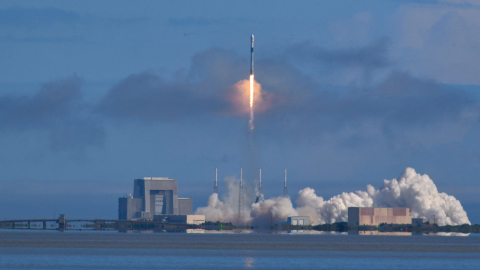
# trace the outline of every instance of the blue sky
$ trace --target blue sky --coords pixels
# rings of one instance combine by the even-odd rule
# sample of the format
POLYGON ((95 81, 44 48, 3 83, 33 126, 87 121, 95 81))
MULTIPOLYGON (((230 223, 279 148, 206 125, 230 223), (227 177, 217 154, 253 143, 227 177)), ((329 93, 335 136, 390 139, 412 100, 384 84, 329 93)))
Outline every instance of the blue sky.
POLYGON ((480 147, 479 141, 480 93, 480 4, 476 1, 444 1, 262 1, 0 1, 0 163, 1 218, 49 217, 61 211, 69 216, 114 218, 117 214, 117 197, 132 191, 134 178, 146 176, 166 176, 178 179, 180 196, 193 197, 195 207, 204 205, 213 188, 214 170, 219 167, 219 177, 239 176, 239 167, 245 167, 247 180, 253 182, 260 166, 263 172, 264 191, 267 197, 282 195, 283 168, 289 169, 289 191, 293 198, 301 188, 311 187, 326 199, 339 193, 365 189, 367 183, 379 188, 384 179, 394 179, 408 166, 430 176, 440 191, 453 195, 463 203, 472 222, 480 223, 479 205, 480 147), (274 97, 272 107, 256 115, 253 140, 250 144, 247 116, 236 113, 227 98, 234 84, 249 76, 250 34, 255 34, 255 75, 263 90, 274 97))

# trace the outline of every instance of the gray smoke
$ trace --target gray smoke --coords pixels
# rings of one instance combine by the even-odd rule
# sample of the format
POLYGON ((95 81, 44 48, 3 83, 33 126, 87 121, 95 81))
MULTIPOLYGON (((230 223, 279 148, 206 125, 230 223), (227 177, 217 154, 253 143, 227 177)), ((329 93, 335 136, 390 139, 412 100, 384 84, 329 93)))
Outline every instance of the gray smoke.
MULTIPOLYGON (((391 180, 384 180, 382 186, 377 190, 371 185, 367 185, 367 191, 345 192, 326 200, 316 195, 315 190, 308 187, 299 191, 299 196, 295 201, 298 207, 294 209, 290 198, 280 197, 273 198, 258 202, 245 207, 242 224, 263 225, 269 225, 279 221, 286 220, 288 216, 305 215, 310 217, 312 224, 321 224, 339 222, 346 222, 348 218, 348 207, 408 207, 412 209, 412 217, 416 218, 425 217, 429 218, 436 217, 438 225, 452 225, 471 224, 461 204, 456 198, 443 192, 439 192, 435 184, 426 174, 422 175, 417 173, 413 168, 408 168, 398 177, 391 180)), ((238 181, 230 178, 226 180, 228 191, 220 200, 217 194, 212 194, 208 201, 208 205, 197 209, 195 214, 204 214, 207 221, 217 221, 238 223, 238 181)), ((245 202, 254 197, 246 195, 245 202)))

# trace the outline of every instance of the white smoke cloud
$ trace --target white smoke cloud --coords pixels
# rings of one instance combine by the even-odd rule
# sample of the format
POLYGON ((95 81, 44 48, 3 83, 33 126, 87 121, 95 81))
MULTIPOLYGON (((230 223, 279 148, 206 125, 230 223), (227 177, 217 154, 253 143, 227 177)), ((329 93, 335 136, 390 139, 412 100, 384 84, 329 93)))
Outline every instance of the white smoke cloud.
POLYGON ((300 215, 309 216, 312 224, 330 224, 335 222, 346 221, 348 220, 348 207, 356 206, 361 207, 371 207, 373 202, 372 198, 370 198, 368 192, 360 191, 340 194, 333 197, 329 201, 324 201, 322 197, 318 197, 315 193, 314 189, 306 188, 299 192, 299 196, 296 200, 298 208, 298 212, 300 215))
MULTIPOLYGON (((278 197, 262 201, 245 206, 244 214, 241 218, 241 224, 264 225, 269 225, 278 221, 286 220, 288 216, 302 215, 309 216, 312 224, 321 224, 348 221, 348 207, 408 207, 412 209, 412 218, 421 217, 436 218, 439 225, 452 225, 471 224, 461 204, 456 198, 445 193, 439 193, 436 186, 428 175, 420 175, 412 168, 407 168, 400 176, 392 180, 384 180, 383 184, 378 190, 367 184, 367 191, 359 191, 339 194, 326 201, 321 197, 317 196, 314 189, 308 187, 299 191, 299 196, 295 201, 298 207, 294 209, 290 198, 278 197)), ((228 191, 220 200, 217 194, 212 194, 208 201, 208 205, 197 209, 196 213, 205 215, 207 221, 214 221, 231 222, 238 225, 238 181, 234 179, 226 179, 228 191)), ((245 197, 246 202, 254 198, 246 192, 245 197)))
POLYGON ((299 196, 296 201, 298 208, 297 210, 300 215, 306 215, 310 216, 312 223, 319 224, 338 222, 348 220, 348 207, 408 207, 412 209, 412 217, 415 218, 419 217, 436 218, 439 225, 452 225, 471 224, 466 213, 458 200, 454 197, 445 193, 439 193, 435 184, 426 174, 423 175, 417 174, 413 168, 407 168, 400 176, 392 180, 385 180, 381 188, 377 190, 371 185, 367 185, 367 191, 360 191, 340 194, 326 201, 316 195, 313 189, 305 188, 299 192, 299 196))
POLYGON ((252 218, 252 226, 270 224, 274 225, 277 221, 285 221, 288 217, 293 216, 298 216, 298 212, 294 208, 290 199, 285 197, 277 197, 262 201, 252 204, 250 215, 252 218))
MULTIPOLYGON (((201 207, 196 210, 194 214, 205 215, 205 220, 214 222, 218 221, 226 223, 230 222, 234 224, 250 224, 252 219, 250 216, 250 209, 247 204, 245 206, 243 214, 240 218, 240 223, 238 215, 239 193, 239 180, 228 176, 225 180, 227 187, 227 193, 222 195, 221 200, 216 192, 209 197, 206 207, 201 207)), ((249 190, 245 188, 244 193, 244 201, 248 202, 252 200, 249 190)))

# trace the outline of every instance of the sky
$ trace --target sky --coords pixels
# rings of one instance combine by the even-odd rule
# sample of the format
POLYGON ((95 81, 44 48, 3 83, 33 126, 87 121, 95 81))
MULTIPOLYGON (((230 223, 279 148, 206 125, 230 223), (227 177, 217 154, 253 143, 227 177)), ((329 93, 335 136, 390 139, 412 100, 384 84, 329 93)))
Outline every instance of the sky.
POLYGON ((133 192, 133 179, 149 176, 171 177, 178 180, 180 197, 193 197, 194 208, 204 206, 212 191, 216 167, 219 174, 219 193, 227 191, 222 179, 240 176, 240 167, 244 168, 245 181, 253 187, 260 167, 265 197, 283 195, 284 168, 288 168, 289 194, 294 199, 302 188, 309 187, 326 199, 341 193, 365 189, 368 184, 380 188, 384 179, 393 180, 409 167, 432 178, 438 189, 460 200, 472 223, 480 223, 480 141, 480 1, 252 1, 4 1, 0 2, 0 203, 0 218, 47 218, 63 213, 72 218, 117 218, 118 197, 133 192), (250 34, 255 34, 255 79, 262 89, 261 102, 256 108, 254 132, 249 132, 248 119, 235 86, 250 75, 250 34))

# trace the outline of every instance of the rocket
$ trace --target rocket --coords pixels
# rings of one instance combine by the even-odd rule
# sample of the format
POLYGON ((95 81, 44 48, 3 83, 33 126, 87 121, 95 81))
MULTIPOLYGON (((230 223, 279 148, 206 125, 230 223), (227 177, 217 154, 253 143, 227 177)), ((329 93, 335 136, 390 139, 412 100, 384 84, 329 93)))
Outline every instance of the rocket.
POLYGON ((254 36, 252 33, 251 38, 251 66, 250 75, 254 75, 254 36))
POLYGON ((253 103, 254 101, 254 35, 251 35, 251 61, 250 80, 250 100, 249 104, 250 108, 250 114, 249 125, 250 131, 253 131, 254 127, 253 123, 254 115, 253 103))

